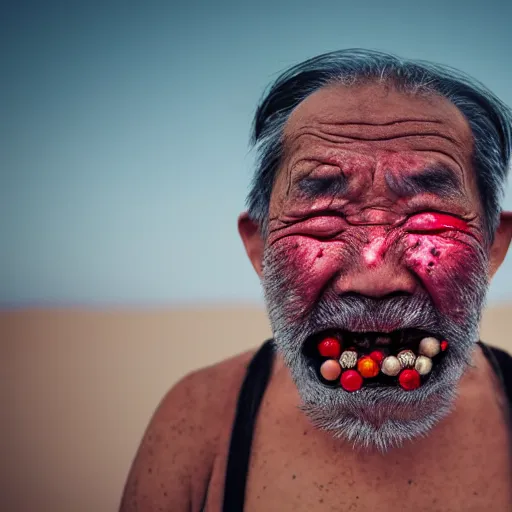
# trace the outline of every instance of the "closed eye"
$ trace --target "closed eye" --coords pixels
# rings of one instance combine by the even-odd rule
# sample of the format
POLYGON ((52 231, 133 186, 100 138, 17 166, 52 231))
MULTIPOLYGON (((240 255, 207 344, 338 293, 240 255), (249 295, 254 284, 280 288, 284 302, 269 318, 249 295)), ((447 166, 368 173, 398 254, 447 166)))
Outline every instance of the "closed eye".
POLYGON ((331 176, 309 177, 302 180, 301 181, 299 186, 302 193, 311 198, 326 197, 331 197, 339 194, 346 188, 346 180, 342 174, 337 176, 331 176))
POLYGON ((297 224, 296 227, 299 234, 312 236, 321 239, 326 239, 334 237, 346 229, 348 225, 344 218, 338 215, 321 214, 309 218, 297 224))

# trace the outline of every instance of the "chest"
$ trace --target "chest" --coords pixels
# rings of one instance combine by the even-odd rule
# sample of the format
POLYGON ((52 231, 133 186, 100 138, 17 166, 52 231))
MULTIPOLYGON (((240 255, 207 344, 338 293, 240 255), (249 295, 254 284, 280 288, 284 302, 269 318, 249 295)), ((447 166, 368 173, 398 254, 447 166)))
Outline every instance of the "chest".
POLYGON ((358 452, 327 435, 313 429, 299 416, 290 418, 268 415, 261 416, 274 419, 261 421, 255 433, 246 493, 245 511, 354 511, 449 511, 512 510, 512 480, 509 433, 499 410, 490 415, 478 415, 467 422, 464 429, 451 425, 458 418, 452 418, 432 431, 428 437, 385 455, 358 452))

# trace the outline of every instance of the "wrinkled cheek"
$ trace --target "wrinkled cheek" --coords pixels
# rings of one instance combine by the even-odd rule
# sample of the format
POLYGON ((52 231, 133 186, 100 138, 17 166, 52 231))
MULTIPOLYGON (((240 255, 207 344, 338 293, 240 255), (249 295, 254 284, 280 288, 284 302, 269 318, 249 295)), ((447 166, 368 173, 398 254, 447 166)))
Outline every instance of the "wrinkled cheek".
POLYGON ((313 307, 330 279, 340 271, 343 258, 342 242, 321 241, 306 237, 293 237, 289 236, 275 243, 269 251, 267 260, 268 266, 264 272, 265 279, 275 283, 279 283, 274 293, 281 293, 280 302, 285 305, 286 314, 290 321, 296 319, 313 307))
POLYGON ((407 235, 407 249, 405 253, 405 265, 418 276, 440 312, 450 316, 455 320, 461 320, 466 313, 464 301, 469 300, 481 292, 482 284, 485 284, 486 266, 486 261, 478 247, 473 248, 468 244, 457 241, 436 236, 414 235, 407 235))

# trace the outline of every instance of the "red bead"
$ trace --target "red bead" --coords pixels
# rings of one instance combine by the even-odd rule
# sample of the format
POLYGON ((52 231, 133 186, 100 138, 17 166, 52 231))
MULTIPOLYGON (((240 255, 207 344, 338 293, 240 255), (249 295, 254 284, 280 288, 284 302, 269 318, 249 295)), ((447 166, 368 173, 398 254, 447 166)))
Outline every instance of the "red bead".
POLYGON ((372 359, 380 365, 382 362, 384 358, 384 354, 379 350, 375 350, 370 353, 369 356, 372 359))
POLYGON ((448 348, 448 343, 445 339, 444 341, 441 341, 440 347, 443 352, 448 348))
POLYGON ((347 391, 351 392, 359 390, 362 386, 363 382, 363 378, 361 376, 357 371, 353 370, 348 370, 343 372, 341 376, 340 382, 342 387, 347 391))
POLYGON ((336 359, 340 358, 341 352, 341 344, 336 338, 332 337, 327 337, 321 341, 318 345, 318 349, 321 356, 336 359))
POLYGON ((416 389, 420 386, 421 382, 420 376, 418 372, 414 369, 405 369, 400 373, 398 381, 400 385, 404 390, 408 391, 416 389))

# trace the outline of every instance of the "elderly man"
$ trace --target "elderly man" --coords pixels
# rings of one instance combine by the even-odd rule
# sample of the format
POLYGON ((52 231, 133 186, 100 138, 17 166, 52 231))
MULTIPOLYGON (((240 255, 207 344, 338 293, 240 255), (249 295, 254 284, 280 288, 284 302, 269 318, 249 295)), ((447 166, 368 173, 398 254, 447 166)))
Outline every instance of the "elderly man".
POLYGON ((512 360, 510 356, 479 341, 478 326, 489 280, 502 262, 512 237, 512 217, 500 208, 512 146, 512 117, 507 107, 483 86, 458 71, 430 63, 404 60, 378 52, 348 50, 322 55, 291 68, 275 81, 256 112, 253 138, 260 157, 248 201, 248 212, 239 217, 239 231, 249 257, 262 282, 274 338, 258 349, 187 376, 168 393, 151 421, 131 469, 121 507, 122 511, 397 511, 512 511, 512 486, 510 410, 512 402, 512 360))

